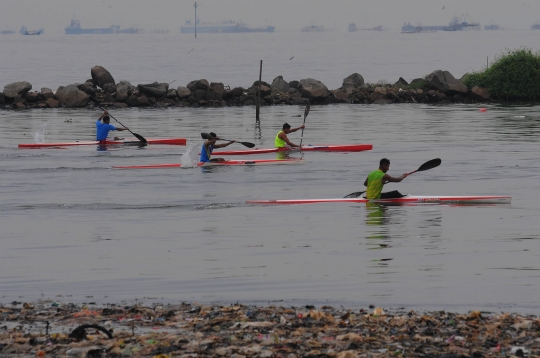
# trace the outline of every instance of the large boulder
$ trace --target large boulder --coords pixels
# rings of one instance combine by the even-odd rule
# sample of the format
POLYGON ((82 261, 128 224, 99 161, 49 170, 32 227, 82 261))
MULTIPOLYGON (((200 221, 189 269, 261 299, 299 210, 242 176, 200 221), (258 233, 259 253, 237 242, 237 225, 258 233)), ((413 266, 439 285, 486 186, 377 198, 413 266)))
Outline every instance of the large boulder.
POLYGON ((380 100, 386 98, 386 97, 388 93, 387 89, 384 87, 376 87, 373 92, 371 96, 371 99, 374 101, 380 100))
POLYGON ((106 84, 115 84, 115 81, 111 74, 106 69, 101 66, 94 66, 91 70, 91 76, 94 83, 96 85, 103 89, 106 84))
POLYGON ((127 100, 133 93, 135 89, 135 87, 128 81, 120 81, 117 85, 116 96, 116 100, 122 102, 127 100))
POLYGON ((191 95, 191 90, 186 87, 180 86, 176 89, 178 98, 182 99, 187 98, 191 95))
POLYGON ((271 89, 271 95, 275 95, 279 93, 287 93, 289 92, 291 88, 287 82, 283 80, 283 76, 277 76, 273 81, 270 87, 271 89))
POLYGON ((41 92, 42 96, 46 99, 53 98, 55 98, 55 96, 53 92, 50 88, 44 87, 42 89, 41 87, 41 92))
POLYGON ((90 82, 85 82, 84 84, 80 84, 76 86, 82 91, 86 93, 90 96, 95 97, 97 92, 96 88, 92 85, 94 84, 90 82))
POLYGON ((488 89, 482 87, 476 86, 474 86, 471 90, 472 97, 479 100, 489 100, 491 97, 491 95, 488 89))
POLYGON ((86 106, 89 96, 74 85, 72 84, 65 87, 60 86, 56 92, 56 97, 60 103, 64 107, 82 107, 86 106))
POLYGON ((151 84, 139 84, 137 87, 140 93, 144 94, 148 97, 152 97, 159 98, 163 97, 167 94, 168 90, 168 83, 161 83, 155 82, 151 84))
POLYGON ((127 99, 126 104, 131 107, 149 106, 151 104, 148 98, 144 95, 133 95, 127 99))
POLYGON ((29 82, 23 81, 19 82, 17 82, 9 84, 4 87, 4 89, 3 93, 6 98, 11 98, 11 99, 20 97, 24 97, 28 92, 28 91, 32 89, 32 85, 29 82))
POLYGON ((225 92, 224 86, 223 83, 216 83, 212 82, 209 87, 208 92, 207 90, 205 99, 208 100, 217 100, 221 101, 225 92))
POLYGON ((59 105, 59 101, 53 98, 48 98, 45 102, 46 105, 50 108, 57 108, 59 105))
POLYGON ((342 84, 342 88, 352 87, 355 88, 360 88, 365 84, 364 79, 361 75, 357 73, 353 73, 344 79, 342 84))
POLYGON ((430 87, 443 93, 457 94, 460 93, 468 93, 468 88, 462 82, 454 78, 454 76, 449 71, 436 70, 425 77, 426 82, 430 85, 430 87))
POLYGON ((195 92, 197 90, 202 90, 207 91, 209 87, 209 84, 207 80, 205 79, 201 79, 199 80, 195 80, 190 82, 187 86, 187 87, 191 92, 195 92))
POLYGON ((300 80, 301 90, 302 96, 311 100, 320 100, 324 99, 329 96, 329 91, 327 87, 323 83, 319 81, 314 79, 309 78, 300 80))

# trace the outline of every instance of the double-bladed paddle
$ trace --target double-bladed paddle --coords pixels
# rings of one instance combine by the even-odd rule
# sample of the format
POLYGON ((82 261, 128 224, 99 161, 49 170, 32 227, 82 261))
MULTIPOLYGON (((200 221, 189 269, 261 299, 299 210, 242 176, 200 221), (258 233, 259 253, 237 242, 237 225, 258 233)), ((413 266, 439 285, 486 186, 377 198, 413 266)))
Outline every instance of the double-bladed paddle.
MULTIPOLYGON (((147 140, 143 137, 140 135, 133 132, 125 126, 112 115, 113 114, 108 113, 108 115, 125 128, 132 134, 140 141, 144 144, 148 143, 147 142, 147 140)), ((106 111, 105 110, 95 98, 91 97, 89 97, 90 101, 96 105, 101 109, 104 111, 106 111)))
MULTIPOLYGON (((236 143, 239 143, 249 148, 251 148, 255 147, 255 143, 245 142, 236 141, 236 143)), ((211 136, 207 133, 201 133, 201 137, 206 140, 212 139, 215 138, 211 136)), ((228 139, 220 138, 220 140, 229 141, 228 139)))
MULTIPOLYGON (((303 124, 305 124, 306 117, 308 116, 310 108, 310 104, 308 103, 305 109, 304 113, 304 117, 303 124)), ((302 144, 304 128, 302 128, 301 138, 300 145, 300 151, 302 147, 302 144)))
MULTIPOLYGON (((440 158, 436 158, 426 162, 420 166, 417 170, 407 173, 407 175, 409 175, 417 172, 429 170, 439 166, 442 162, 440 158)), ((366 192, 364 191, 360 192, 355 192, 347 195, 343 198, 356 198, 366 192)))

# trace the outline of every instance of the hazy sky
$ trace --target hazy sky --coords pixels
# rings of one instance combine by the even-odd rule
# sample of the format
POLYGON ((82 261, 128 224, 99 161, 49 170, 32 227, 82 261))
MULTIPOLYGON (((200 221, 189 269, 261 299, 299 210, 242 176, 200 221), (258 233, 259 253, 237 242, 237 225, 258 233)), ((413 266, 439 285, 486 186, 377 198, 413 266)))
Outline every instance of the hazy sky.
MULTIPOLYGON (((302 26, 321 25, 331 29, 346 31, 348 24, 353 21, 359 28, 366 28, 382 25, 389 31, 399 31, 404 22, 426 25, 446 25, 452 17, 468 14, 470 20, 486 25, 491 23, 495 23, 508 29, 528 29, 535 23, 540 21, 540 0, 281 0, 199 0, 197 12, 200 21, 205 22, 220 21, 229 19, 243 22, 251 26, 276 25, 276 31, 300 30, 302 26)), ((83 28, 100 27, 108 27, 113 24, 123 27, 140 27, 146 29, 168 29, 172 32, 177 32, 185 20, 194 18, 193 0, 0 0, 0 30, 10 29, 17 30, 24 24, 29 30, 44 28, 47 33, 63 33, 63 28, 69 24, 72 17, 80 20, 83 28)))

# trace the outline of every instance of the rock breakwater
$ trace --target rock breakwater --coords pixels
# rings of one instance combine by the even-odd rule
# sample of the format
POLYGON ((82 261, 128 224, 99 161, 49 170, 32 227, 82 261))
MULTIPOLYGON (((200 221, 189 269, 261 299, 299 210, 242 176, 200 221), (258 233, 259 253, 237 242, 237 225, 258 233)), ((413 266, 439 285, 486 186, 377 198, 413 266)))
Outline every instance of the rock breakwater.
POLYGON ((401 77, 395 84, 382 83, 370 84, 365 82, 363 77, 357 73, 352 74, 344 79, 341 87, 330 91, 322 82, 311 78, 287 81, 281 76, 277 76, 271 84, 261 81, 256 81, 248 88, 234 87, 218 82, 209 82, 205 79, 191 81, 185 86, 171 87, 169 83, 153 83, 133 85, 128 81, 115 82, 113 77, 104 67, 96 66, 91 69, 91 78, 82 83, 77 83, 61 86, 55 91, 49 88, 43 88, 39 91, 32 91, 32 85, 25 81, 6 84, 0 95, 0 108, 7 110, 16 109, 65 107, 69 108, 84 107, 91 104, 89 96, 96 98, 104 105, 120 108, 131 107, 200 107, 245 106, 255 105, 259 101, 260 105, 292 105, 348 103, 353 104, 425 103, 465 103, 494 101, 488 90, 478 87, 470 89, 448 71, 437 70, 422 78, 415 79, 409 83, 401 77))

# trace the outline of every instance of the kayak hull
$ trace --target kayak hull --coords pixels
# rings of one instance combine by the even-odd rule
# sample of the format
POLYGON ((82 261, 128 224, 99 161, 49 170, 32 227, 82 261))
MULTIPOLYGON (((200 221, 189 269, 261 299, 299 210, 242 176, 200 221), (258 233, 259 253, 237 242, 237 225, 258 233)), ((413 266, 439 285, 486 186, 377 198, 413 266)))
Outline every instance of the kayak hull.
MULTIPOLYGON (((19 144, 18 147, 21 148, 36 148, 59 147, 80 146, 103 145, 139 145, 142 143, 137 140, 107 140, 102 142, 96 141, 79 141, 67 142, 45 143, 33 143, 19 144)), ((186 145, 186 138, 147 138, 147 144, 156 145, 156 144, 167 145, 186 145)))
MULTIPOLYGON (((355 152, 371 150, 373 146, 370 144, 348 144, 346 145, 326 145, 304 146, 302 148, 302 152, 316 151, 333 152, 355 152)), ((283 152, 293 153, 294 152, 300 152, 300 150, 295 148, 268 148, 266 149, 250 149, 246 150, 226 151, 214 151, 211 155, 250 155, 283 152)))
POLYGON ((314 204, 317 203, 367 203, 392 204, 511 204, 511 196, 406 196, 401 198, 369 200, 365 198, 348 198, 326 199, 310 199, 288 200, 251 200, 245 202, 249 204, 276 205, 314 204))
MULTIPOLYGON (((279 160, 268 159, 264 160, 231 160, 220 162, 199 162, 196 166, 203 167, 228 166, 247 166, 274 165, 301 164, 305 163, 305 159, 285 159, 279 160)), ((171 164, 151 164, 147 165, 125 166, 113 166, 114 169, 153 169, 176 168, 182 167, 182 164, 176 163, 171 164)))

